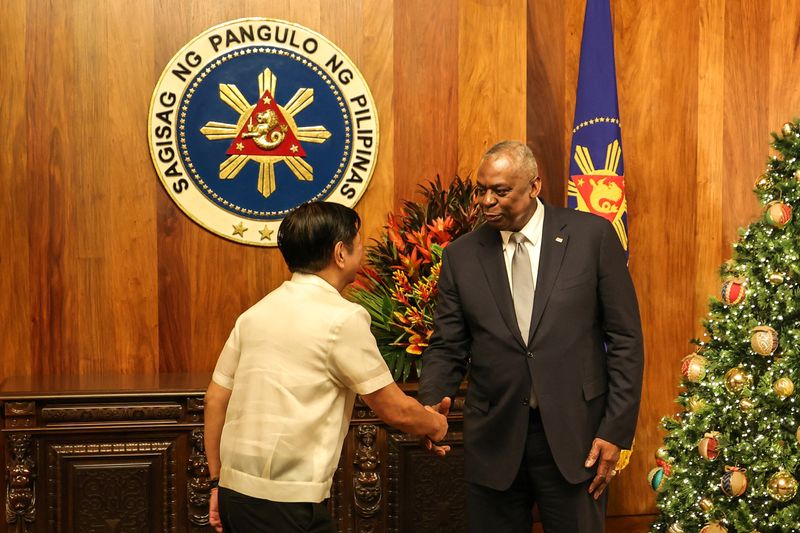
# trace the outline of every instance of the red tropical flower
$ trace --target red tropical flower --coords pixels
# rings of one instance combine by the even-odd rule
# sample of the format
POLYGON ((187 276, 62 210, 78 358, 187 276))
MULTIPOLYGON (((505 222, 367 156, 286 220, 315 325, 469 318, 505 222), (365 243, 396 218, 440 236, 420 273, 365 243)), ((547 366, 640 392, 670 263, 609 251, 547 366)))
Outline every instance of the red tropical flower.
POLYGON ((406 380, 414 368, 419 376, 418 360, 431 338, 441 265, 441 250, 457 237, 473 229, 482 222, 480 212, 472 202, 474 186, 470 181, 457 178, 445 188, 438 178, 420 188, 424 197, 421 202, 405 201, 400 213, 388 215, 383 234, 366 249, 366 265, 362 268, 350 294, 353 300, 359 303, 370 313, 373 333, 380 349, 394 373, 395 379, 406 380))

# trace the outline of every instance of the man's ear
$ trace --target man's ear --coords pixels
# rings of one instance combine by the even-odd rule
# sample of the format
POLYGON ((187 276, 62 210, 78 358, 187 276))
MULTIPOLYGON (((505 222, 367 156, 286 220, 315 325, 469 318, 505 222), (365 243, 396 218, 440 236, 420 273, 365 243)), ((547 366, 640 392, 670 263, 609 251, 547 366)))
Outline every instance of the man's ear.
POLYGON ((531 188, 530 197, 533 198, 538 197, 541 190, 542 181, 540 176, 535 176, 531 182, 531 188))
POLYGON ((345 265, 345 244, 341 241, 339 241, 334 245, 333 260, 336 265, 341 268, 345 265))

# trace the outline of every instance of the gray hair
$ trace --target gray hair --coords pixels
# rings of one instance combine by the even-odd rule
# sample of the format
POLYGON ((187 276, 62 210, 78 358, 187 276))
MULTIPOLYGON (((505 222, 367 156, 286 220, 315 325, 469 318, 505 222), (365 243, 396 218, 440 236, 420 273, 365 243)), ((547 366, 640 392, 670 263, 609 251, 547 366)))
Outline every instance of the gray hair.
POLYGON ((497 143, 490 148, 481 159, 481 164, 489 159, 493 159, 502 155, 508 156, 514 162, 520 174, 531 181, 538 175, 538 166, 535 158, 531 150, 526 144, 519 141, 506 140, 497 143))

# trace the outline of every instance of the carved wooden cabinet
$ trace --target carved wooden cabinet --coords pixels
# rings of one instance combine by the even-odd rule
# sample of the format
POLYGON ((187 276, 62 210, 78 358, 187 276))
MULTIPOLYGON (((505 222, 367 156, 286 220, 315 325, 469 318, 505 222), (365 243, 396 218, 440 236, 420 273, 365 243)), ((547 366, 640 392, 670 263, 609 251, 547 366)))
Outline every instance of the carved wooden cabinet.
MULTIPOLYGON (((203 397, 210 375, 163 375, 155 376, 8 378, 0 384, 1 439, 4 479, 2 491, 4 519, 0 524, 6 531, 54 533, 205 532, 208 528, 208 474, 203 444, 203 397)), ((464 531, 463 461, 461 431, 463 398, 458 398, 450 416, 451 425, 447 440, 454 450, 445 458, 435 457, 421 448, 416 439, 385 426, 362 404, 356 405, 328 506, 340 532, 431 532, 444 533, 464 531)), ((406 386, 408 392, 414 395, 414 386, 406 386)))
MULTIPOLYGON (((458 396, 448 417, 450 427, 445 443, 451 445, 451 452, 444 458, 433 455, 420 446, 418 439, 386 426, 363 404, 356 404, 350 429, 345 441, 339 466, 334 482, 330 503, 331 512, 340 532, 355 533, 387 532, 396 533, 458 533, 466 531, 463 471, 463 395, 458 396)), ((401 386, 409 395, 415 395, 416 387, 412 384, 401 386)))
POLYGON ((3 490, 7 531, 104 533, 208 531, 208 476, 202 439, 203 397, 209 375, 186 375, 37 378, 8 378, 0 386, 0 411, 3 417, 2 432, 5 479, 3 490))

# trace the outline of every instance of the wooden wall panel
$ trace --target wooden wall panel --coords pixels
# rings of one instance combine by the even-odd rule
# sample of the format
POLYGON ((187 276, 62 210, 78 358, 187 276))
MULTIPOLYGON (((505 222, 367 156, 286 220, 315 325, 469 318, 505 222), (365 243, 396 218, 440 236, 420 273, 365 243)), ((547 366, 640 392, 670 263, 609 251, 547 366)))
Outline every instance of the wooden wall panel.
POLYGON ((511 139, 525 141, 526 119, 523 111, 526 107, 526 24, 526 0, 511 0, 504 2, 488 2, 484 0, 464 0, 459 2, 458 51, 458 128, 459 136, 457 173, 462 176, 473 174, 481 157, 489 147, 502 140, 511 139), (491 31, 487 31, 487 21, 491 21, 491 31))
MULTIPOLYGON (((29 97, 23 103, 29 126, 25 140, 28 159, 27 174, 29 185, 21 189, 30 197, 29 222, 29 274, 31 282, 31 315, 17 320, 31 320, 31 371, 36 374, 52 373, 77 373, 79 348, 76 324, 71 319, 79 314, 76 299, 79 288, 75 233, 76 221, 75 161, 72 157, 72 149, 78 145, 72 125, 75 119, 70 109, 77 94, 73 68, 78 51, 73 47, 74 25, 68 12, 51 8, 42 2, 27 4, 26 41, 17 42, 26 49, 26 88, 29 97), (69 87, 73 93, 65 94, 64 87, 69 87)), ((13 87, 4 87, 3 93, 13 94, 13 87)))
POLYGON ((797 46, 800 35, 800 10, 796 5, 779 0, 773 0, 770 4, 770 15, 768 23, 769 49, 768 63, 769 71, 768 81, 769 87, 766 99, 769 107, 768 114, 768 122, 771 129, 775 130, 790 118, 800 116, 800 93, 797 89, 797 74, 800 69, 800 53, 797 46))
POLYGON ((380 131, 379 158, 368 189, 357 208, 362 220, 363 235, 377 236, 386 220, 385 214, 393 210, 395 198, 395 182, 394 175, 396 114, 392 112, 395 91, 394 52, 395 41, 394 12, 391 6, 383 0, 363 0, 363 41, 360 58, 357 63, 371 89, 378 111, 380 131))
MULTIPOLYGON (((27 27, 27 12, 25 4, 20 2, 0 2, 4 16, 0 18, 0 43, 5 65, 0 86, 4 89, 0 94, 0 191, 0 234, 3 239, 0 255, 0 343, 0 376, 18 373, 27 374, 31 373, 31 293, 33 280, 29 274, 29 264, 32 259, 29 241, 31 234, 30 203, 32 199, 28 194, 31 178, 28 172, 28 124, 26 111, 29 100, 26 63, 26 47, 18 44, 27 27)), ((48 180, 42 176, 41 184, 45 189, 48 180)))
POLYGON ((768 4, 758 5, 748 2, 728 0, 725 4, 725 85, 723 94, 724 102, 725 123, 723 131, 723 144, 725 183, 723 191, 726 207, 723 213, 723 243, 731 243, 738 238, 737 229, 747 225, 760 211, 759 205, 751 193, 756 179, 764 170, 769 152, 770 131, 780 128, 785 119, 776 124, 769 124, 769 76, 770 9, 768 4))
POLYGON ((565 48, 568 40, 566 31, 568 2, 562 4, 529 0, 528 4, 527 21, 528 28, 526 74, 528 88, 526 102, 526 118, 527 142, 537 159, 539 173, 542 178, 542 198, 554 205, 565 205, 566 187, 564 178, 568 171, 569 158, 564 140, 571 129, 572 118, 567 116, 566 108, 568 92, 565 87, 567 63, 565 48), (563 31, 553 31, 554 27, 563 31))
POLYGON ((694 296, 694 252, 695 226, 696 154, 697 72, 698 10, 681 3, 622 3, 613 4, 623 21, 617 40, 617 59, 629 222, 630 252, 629 263, 640 301, 647 356, 642 404, 637 435, 637 452, 632 459, 630 470, 620 477, 619 484, 612 493, 609 510, 613 514, 638 514, 647 510, 648 502, 640 496, 651 493, 644 476, 653 461, 652 454, 660 440, 659 419, 672 412, 676 381, 663 381, 676 375, 677 363, 688 348, 688 340, 698 317, 686 311, 694 296), (680 50, 680 61, 664 51, 680 50), (680 127, 680 134, 671 131, 680 127))
MULTIPOLYGON (((709 133, 723 131, 725 123, 724 100, 720 97, 725 88, 724 64, 725 51, 725 0, 709 0, 699 3, 698 72, 697 153, 696 179, 697 189, 697 200, 695 206, 695 220, 702 223, 695 223, 694 255, 694 281, 695 293, 692 316, 695 320, 694 331, 697 338, 703 330, 699 317, 707 310, 708 299, 719 285, 718 267, 731 255, 731 243, 723 240, 723 194, 726 178, 725 166, 721 157, 725 147, 722 135, 709 133)), ((673 368, 670 373, 677 378, 677 369, 673 368)))
POLYGON ((394 174, 395 205, 399 206, 403 199, 416 197, 417 185, 440 174, 445 181, 457 172, 460 135, 458 128, 458 101, 460 88, 458 84, 458 2, 431 2, 424 0, 403 0, 394 3, 394 89, 392 112, 395 121, 394 174))

